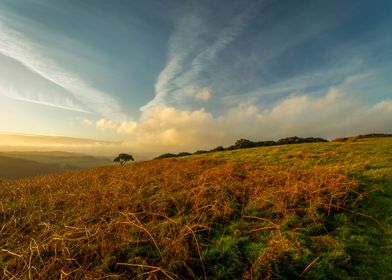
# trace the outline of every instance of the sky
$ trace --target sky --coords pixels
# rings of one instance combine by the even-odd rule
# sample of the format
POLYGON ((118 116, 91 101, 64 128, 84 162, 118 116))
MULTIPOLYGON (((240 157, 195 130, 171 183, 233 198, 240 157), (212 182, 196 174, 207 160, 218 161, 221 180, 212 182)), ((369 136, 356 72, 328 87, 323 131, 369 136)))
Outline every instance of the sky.
POLYGON ((233 144, 236 139, 271 140, 294 135, 331 138, 373 132, 392 132, 392 11, 392 0, 322 0, 278 0, 211 1, 139 0, 130 1, 78 0, 1 0, 0 6, 0 147, 26 147, 68 150, 83 143, 96 153, 124 151, 135 153, 150 153, 192 151, 233 144))

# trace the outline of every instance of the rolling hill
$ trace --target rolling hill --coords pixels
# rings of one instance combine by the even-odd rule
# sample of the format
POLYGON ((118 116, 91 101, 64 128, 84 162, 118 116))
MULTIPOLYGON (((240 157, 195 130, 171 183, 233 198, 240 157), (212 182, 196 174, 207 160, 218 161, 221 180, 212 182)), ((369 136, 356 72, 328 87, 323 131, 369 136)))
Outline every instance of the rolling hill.
POLYGON ((0 183, 0 269, 5 278, 45 279, 49 278, 190 279, 392 279, 392 138, 365 138, 352 142, 313 143, 255 148, 212 153, 114 166, 95 168, 0 183))
POLYGON ((38 163, 40 162, 35 161, 5 156, 0 156, 0 179, 14 179, 18 178, 29 177, 51 173, 57 172, 64 171, 58 164, 38 163))
POLYGON ((50 152, 26 151, 15 151, 13 152, 0 152, 0 179, 12 179, 28 177, 58 172, 94 167, 109 165, 114 164, 110 159, 102 157, 96 157, 82 154, 56 151, 50 152))

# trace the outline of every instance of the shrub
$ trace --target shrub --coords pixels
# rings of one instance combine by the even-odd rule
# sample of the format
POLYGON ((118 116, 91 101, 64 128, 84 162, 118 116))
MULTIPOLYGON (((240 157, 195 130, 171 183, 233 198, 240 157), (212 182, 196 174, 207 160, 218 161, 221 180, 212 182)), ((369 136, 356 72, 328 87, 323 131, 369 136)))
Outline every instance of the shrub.
POLYGON ((180 157, 192 155, 191 153, 185 152, 181 152, 177 154, 176 157, 180 157))
POLYGON ((276 145, 276 142, 274 141, 261 141, 253 143, 255 144, 255 148, 256 147, 271 146, 276 145))
POLYGON ((196 155, 197 154, 204 154, 209 152, 204 150, 203 150, 199 150, 193 153, 196 155))
POLYGON ((225 149, 221 146, 219 146, 211 150, 209 151, 211 152, 215 152, 224 151, 225 149))
POLYGON ((168 158, 176 157, 176 155, 171 153, 164 153, 166 154, 162 154, 155 158, 155 159, 159 159, 168 158))
POLYGON ((255 143, 247 139, 240 139, 236 141, 234 145, 235 149, 239 149, 250 148, 255 147, 255 143))

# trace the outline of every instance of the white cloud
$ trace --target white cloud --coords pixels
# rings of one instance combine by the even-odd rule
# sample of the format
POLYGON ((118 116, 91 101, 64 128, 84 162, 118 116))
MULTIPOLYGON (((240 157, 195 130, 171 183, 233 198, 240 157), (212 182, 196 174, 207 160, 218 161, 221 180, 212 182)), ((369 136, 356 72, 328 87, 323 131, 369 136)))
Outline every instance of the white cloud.
POLYGON ((118 123, 112 120, 108 120, 108 119, 103 118, 97 121, 96 122, 96 127, 101 130, 107 130, 116 129, 118 127, 118 123))
POLYGON ((119 133, 131 134, 132 133, 135 131, 138 125, 137 122, 131 121, 124 121, 117 126, 116 131, 119 133))
POLYGON ((206 102, 207 101, 210 99, 212 94, 211 95, 211 90, 207 88, 204 88, 202 89, 198 92, 196 93, 195 98, 197 100, 206 102))
MULTIPOLYGON (((91 111, 102 115, 109 118, 121 119, 125 117, 121 112, 121 108, 116 100, 107 94, 96 89, 89 85, 75 74, 68 71, 56 64, 56 62, 43 55, 44 51, 44 46, 35 44, 28 39, 21 33, 8 27, 3 21, 3 17, 0 17, 0 54, 4 55, 17 61, 33 72, 39 75, 43 78, 59 86, 64 89, 74 98, 84 105, 83 110, 75 106, 70 108, 81 111, 91 111)), ((18 93, 8 97, 17 99, 61 108, 70 109, 52 99, 46 98, 46 100, 37 100, 35 95, 34 98, 22 97, 18 93)))
POLYGON ((345 79, 345 83, 349 85, 359 81, 364 80, 370 77, 374 74, 373 71, 367 71, 367 72, 355 74, 350 76, 345 79))
MULTIPOLYGON (((374 109, 378 111, 392 112, 392 100, 385 100, 383 101, 382 101, 374 105, 374 109)), ((392 123, 392 118, 391 121, 392 123)))
POLYGON ((82 124, 86 126, 91 127, 94 123, 92 120, 88 119, 83 119, 82 122, 82 124))
MULTIPOLYGON (((169 41, 168 60, 166 65, 158 77, 155 87, 155 97, 140 109, 144 111, 156 106, 168 106, 173 100, 180 103, 182 102, 181 98, 184 97, 184 89, 192 86, 200 72, 206 70, 220 52, 229 44, 236 39, 246 26, 249 21, 253 6, 245 5, 242 12, 237 13, 228 23, 225 27, 218 27, 214 25, 214 20, 208 17, 209 11, 201 6, 193 7, 186 9, 175 23, 174 30, 170 37, 169 41)), ((212 93, 202 92, 195 96, 196 100, 207 101, 212 93)))
POLYGON ((48 106, 61 109, 85 113, 90 113, 73 102, 72 98, 61 98, 61 100, 56 100, 56 98, 48 97, 46 94, 38 92, 32 92, 28 90, 23 90, 23 92, 12 87, 5 85, 0 82, 0 95, 16 100, 37 104, 48 106))

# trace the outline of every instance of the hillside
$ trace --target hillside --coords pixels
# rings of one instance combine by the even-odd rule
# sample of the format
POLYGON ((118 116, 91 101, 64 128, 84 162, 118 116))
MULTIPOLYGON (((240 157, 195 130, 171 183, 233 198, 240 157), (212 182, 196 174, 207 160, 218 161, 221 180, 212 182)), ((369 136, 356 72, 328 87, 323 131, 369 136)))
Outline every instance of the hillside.
POLYGON ((26 177, 30 177, 34 176, 57 172, 64 171, 58 164, 54 164, 40 163, 35 161, 3 156, 0 155, 0 179, 13 179, 26 177))
POLYGON ((4 278, 57 279, 104 278, 133 279, 392 279, 392 138, 372 138, 349 142, 317 143, 264 147, 220 152, 115 166, 104 167, 0 183, 0 269, 4 278))
POLYGON ((113 164, 113 162, 107 158, 97 157, 76 153, 62 152, 58 151, 48 152, 26 151, 15 151, 13 152, 0 152, 0 179, 12 179, 29 177, 57 172, 72 170, 109 165, 113 164))

